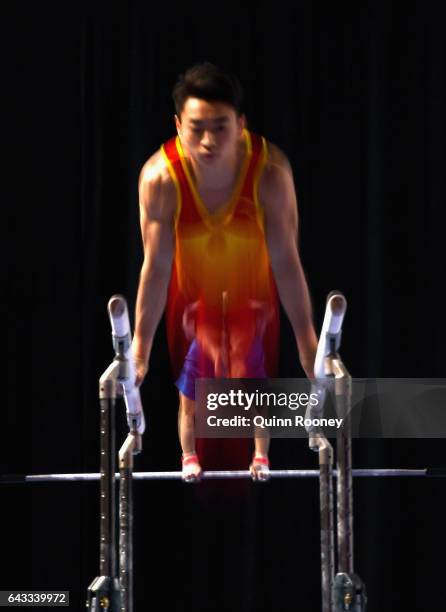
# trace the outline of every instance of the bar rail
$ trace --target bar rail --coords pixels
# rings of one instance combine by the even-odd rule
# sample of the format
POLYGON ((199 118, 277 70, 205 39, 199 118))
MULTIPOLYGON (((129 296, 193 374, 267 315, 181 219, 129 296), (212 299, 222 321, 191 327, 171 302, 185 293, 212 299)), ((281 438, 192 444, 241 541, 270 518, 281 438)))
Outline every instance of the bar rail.
MULTIPOLYGON (((0 484, 14 484, 71 481, 85 482, 90 481, 99 481, 101 473, 68 473, 66 474, 42 474, 28 475, 12 474, 0 475, 0 484)), ((446 478, 446 468, 400 469, 352 469, 353 477, 433 477, 446 478)), ((279 469, 270 471, 271 479, 304 478, 319 478, 320 470, 285 470, 279 469)), ((181 480, 181 471, 157 471, 155 472, 133 472, 133 480, 181 480)), ((250 479, 252 474, 247 470, 232 470, 228 471, 203 471, 202 480, 213 479, 250 479)), ((337 478, 337 470, 333 469, 333 476, 337 478)), ((118 481, 121 476, 117 471, 115 476, 118 481)))

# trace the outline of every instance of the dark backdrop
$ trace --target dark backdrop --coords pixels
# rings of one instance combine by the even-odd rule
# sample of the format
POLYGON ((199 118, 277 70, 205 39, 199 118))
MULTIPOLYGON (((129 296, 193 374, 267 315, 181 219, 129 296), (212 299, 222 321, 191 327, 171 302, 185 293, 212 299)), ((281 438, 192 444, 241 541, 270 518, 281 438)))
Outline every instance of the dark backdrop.
MULTIPOLYGON (((137 203, 137 178, 144 161, 173 133, 173 107, 169 93, 178 75, 195 61, 211 60, 236 72, 244 85, 249 126, 280 146, 291 159, 299 198, 301 255, 312 295, 316 327, 320 329, 327 292, 336 287, 349 299, 341 355, 353 376, 422 377, 442 376, 444 359, 443 304, 446 104, 444 23, 429 3, 361 2, 355 7, 317 2, 220 4, 93 1, 89 3, 26 3, 7 9, 2 21, 4 170, 2 320, 6 334, 1 473, 60 473, 99 470, 97 379, 113 356, 106 305, 113 292, 126 294, 132 317, 142 256, 137 203)), ((135 483, 135 581, 136 611, 148 610, 155 596, 172 610, 318 610, 320 597, 318 489, 316 480, 246 486, 236 502, 229 487, 200 485, 207 499, 180 483, 135 483)), ((425 610, 440 606, 443 571, 445 480, 355 480, 355 568, 368 585, 370 611, 425 610)), ((1 486, 4 543, 0 588, 70 589, 73 609, 82 609, 87 586, 98 573, 98 488, 96 483, 1 486)), ((143 397, 148 425, 136 470, 178 469, 180 452, 176 436, 176 396, 169 369, 163 324, 157 335, 143 397)), ((444 467, 443 440, 358 440, 354 442, 355 467, 444 467)), ((304 441, 273 441, 271 456, 274 467, 316 467, 316 459, 304 441)), ((302 376, 288 322, 282 326, 281 376, 302 376)), ((119 442, 125 434, 125 419, 119 410, 119 442)))

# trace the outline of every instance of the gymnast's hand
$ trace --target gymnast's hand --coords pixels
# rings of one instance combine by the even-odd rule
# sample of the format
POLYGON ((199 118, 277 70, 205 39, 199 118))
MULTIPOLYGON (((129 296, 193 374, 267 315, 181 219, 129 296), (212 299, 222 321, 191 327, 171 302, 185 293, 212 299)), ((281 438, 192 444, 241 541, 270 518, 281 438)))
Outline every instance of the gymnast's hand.
POLYGON ((135 386, 139 387, 142 383, 147 373, 148 369, 148 360, 138 357, 134 357, 135 371, 135 386))
POLYGON ((301 365, 308 379, 314 379, 314 365, 316 353, 316 350, 309 350, 311 351, 300 352, 299 357, 301 365))
POLYGON ((296 336, 300 363, 306 375, 310 379, 314 379, 314 367, 318 344, 318 339, 312 324, 303 329, 300 329, 296 336))

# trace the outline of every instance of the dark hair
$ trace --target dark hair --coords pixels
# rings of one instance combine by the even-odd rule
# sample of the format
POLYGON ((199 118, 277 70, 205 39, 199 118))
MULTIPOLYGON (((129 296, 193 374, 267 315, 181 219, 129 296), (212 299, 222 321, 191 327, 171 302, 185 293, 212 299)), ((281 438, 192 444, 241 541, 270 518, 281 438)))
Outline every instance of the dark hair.
POLYGON ((179 78, 173 89, 172 95, 175 105, 176 113, 179 118, 188 97, 195 97, 210 102, 216 101, 225 103, 233 107, 238 115, 242 115, 243 93, 241 85, 237 78, 233 75, 208 62, 203 62, 192 66, 183 74, 179 78))

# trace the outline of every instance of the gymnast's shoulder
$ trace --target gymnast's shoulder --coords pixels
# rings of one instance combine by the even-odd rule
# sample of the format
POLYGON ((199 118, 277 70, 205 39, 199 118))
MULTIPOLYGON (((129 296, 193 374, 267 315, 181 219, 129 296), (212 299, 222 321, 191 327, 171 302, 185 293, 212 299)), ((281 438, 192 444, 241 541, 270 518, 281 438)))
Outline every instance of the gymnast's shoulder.
POLYGON ((259 193, 261 200, 265 201, 271 198, 276 198, 281 195, 289 195, 293 194, 295 189, 292 168, 289 160, 286 154, 276 145, 267 140, 267 156, 264 168, 259 181, 259 193))
POLYGON ((173 217, 175 213, 177 200, 176 188, 164 158, 160 150, 158 150, 146 161, 140 172, 138 184, 139 202, 141 208, 151 213, 151 216, 173 217))

